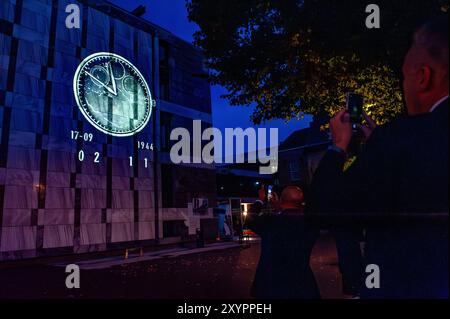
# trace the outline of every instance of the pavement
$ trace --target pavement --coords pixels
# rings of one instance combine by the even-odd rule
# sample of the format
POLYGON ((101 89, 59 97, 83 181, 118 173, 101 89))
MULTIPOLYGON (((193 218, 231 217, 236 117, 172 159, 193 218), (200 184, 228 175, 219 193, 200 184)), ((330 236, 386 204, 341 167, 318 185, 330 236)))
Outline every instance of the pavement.
MULTIPOLYGON (((130 252, 128 259, 124 259, 123 253, 113 256, 86 256, 77 260, 48 259, 38 264, 18 264, 14 267, 3 267, 0 263, 0 299, 105 299, 109 298, 132 299, 251 299, 250 290, 260 254, 260 243, 251 241, 243 245, 233 242, 225 242, 208 244, 203 248, 177 248, 173 247, 151 252, 146 252, 141 256, 136 252, 130 252), (65 266, 71 262, 80 266, 80 289, 68 289, 65 285, 66 276, 65 266)), ((321 237, 315 246, 311 258, 311 265, 323 298, 341 299, 346 297, 342 295, 334 239, 326 235, 321 237)))
MULTIPOLYGON (((140 256, 138 251, 130 251, 128 258, 125 259, 124 255, 118 256, 99 258, 82 260, 76 262, 80 269, 87 270, 109 268, 115 266, 131 264, 141 262, 155 260, 163 258, 172 258, 192 254, 202 253, 226 249, 241 247, 240 243, 232 242, 224 242, 220 243, 208 244, 201 248, 194 248, 182 247, 167 249, 144 253, 140 256)), ((50 265, 58 267, 66 267, 68 263, 66 262, 50 263, 50 265)))

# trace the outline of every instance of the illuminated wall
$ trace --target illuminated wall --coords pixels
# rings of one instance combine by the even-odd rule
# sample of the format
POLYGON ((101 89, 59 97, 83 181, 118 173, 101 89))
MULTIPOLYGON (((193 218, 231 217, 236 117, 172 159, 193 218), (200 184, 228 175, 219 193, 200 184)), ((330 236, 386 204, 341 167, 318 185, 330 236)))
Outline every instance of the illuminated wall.
MULTIPOLYGON (((0 8, 0 260, 111 249, 133 245, 138 242, 151 244, 164 241, 163 224, 165 220, 188 219, 191 234, 199 222, 189 217, 188 203, 194 195, 214 197, 210 190, 216 186, 204 185, 205 191, 200 190, 186 197, 186 203, 173 207, 162 207, 161 164, 168 165, 167 154, 152 151, 139 145, 153 145, 155 150, 159 149, 160 126, 159 119, 160 111, 211 121, 211 109, 208 83, 191 75, 203 71, 201 56, 195 49, 167 32, 132 16, 114 7, 108 7, 104 1, 1 0, 0 8), (117 137, 105 134, 92 126, 79 110, 74 97, 72 83, 75 71, 84 58, 96 52, 110 52, 120 55, 134 64, 144 77, 157 103, 149 123, 138 133, 129 137, 117 137), (80 29, 65 28, 65 6, 70 3, 77 3, 82 11, 82 25, 80 29), (165 44, 169 53, 160 49, 160 42, 165 44), (160 72, 168 77, 161 83, 160 72), (160 52, 169 56, 160 61, 160 52), (158 99, 161 92, 165 101, 158 99)), ((209 176, 214 176, 211 167, 199 168, 209 176)), ((172 176, 175 185, 178 176, 172 176)))

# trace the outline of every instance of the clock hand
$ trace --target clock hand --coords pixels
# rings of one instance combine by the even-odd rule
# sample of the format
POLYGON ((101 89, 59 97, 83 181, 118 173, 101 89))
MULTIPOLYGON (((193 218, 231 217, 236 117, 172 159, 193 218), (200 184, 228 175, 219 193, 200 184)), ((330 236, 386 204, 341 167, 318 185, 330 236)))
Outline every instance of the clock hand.
POLYGON ((109 61, 108 66, 108 67, 110 78, 112 83, 114 95, 117 95, 116 81, 115 80, 112 69, 111 63, 109 61))
POLYGON ((91 72, 85 71, 86 74, 90 76, 93 81, 107 89, 108 91, 109 92, 114 95, 117 95, 117 93, 112 89, 99 80, 90 73, 91 72))

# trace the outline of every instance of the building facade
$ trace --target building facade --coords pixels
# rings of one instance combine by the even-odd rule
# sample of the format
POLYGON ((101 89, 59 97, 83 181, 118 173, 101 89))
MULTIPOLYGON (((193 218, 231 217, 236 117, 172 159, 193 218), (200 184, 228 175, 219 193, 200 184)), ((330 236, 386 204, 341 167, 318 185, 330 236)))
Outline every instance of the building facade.
POLYGON ((310 127, 295 131, 284 141, 280 144, 279 151, 279 167, 277 176, 277 180, 281 188, 290 185, 295 185, 300 187, 304 190, 308 189, 311 183, 314 173, 327 149, 331 143, 330 137, 328 132, 322 130, 321 126, 328 121, 327 118, 314 119, 311 123, 310 127))
POLYGON ((44 256, 108 250, 139 245, 152 245, 178 241, 183 227, 192 235, 206 221, 212 218, 212 209, 195 214, 192 205, 195 198, 206 199, 212 207, 215 197, 215 167, 201 164, 185 166, 172 164, 168 152, 171 146, 170 129, 180 126, 192 131, 192 119, 200 119, 206 127, 212 124, 210 90, 201 53, 192 46, 159 27, 103 0, 1 0, 0 8, 0 261, 44 256), (156 103, 148 123, 141 131, 129 137, 117 137, 99 131, 82 115, 75 99, 73 80, 77 68, 85 58, 99 52, 114 53, 131 62, 145 79, 156 103), (68 14, 65 10, 69 4, 75 4, 80 8, 81 20, 80 28, 67 28, 66 21, 68 14))
POLYGON ((220 200, 223 200, 231 198, 239 198, 246 202, 254 202, 258 197, 258 192, 262 185, 264 185, 266 190, 269 185, 275 186, 274 174, 260 174, 259 169, 260 168, 259 164, 247 163, 236 163, 234 164, 227 164, 217 165, 216 173, 217 185, 217 195, 220 200))

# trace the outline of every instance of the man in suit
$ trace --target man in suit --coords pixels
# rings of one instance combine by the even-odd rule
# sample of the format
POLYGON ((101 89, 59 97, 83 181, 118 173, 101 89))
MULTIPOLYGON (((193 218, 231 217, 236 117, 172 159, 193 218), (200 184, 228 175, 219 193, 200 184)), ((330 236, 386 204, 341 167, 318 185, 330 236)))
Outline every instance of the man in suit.
POLYGON ((319 231, 306 221, 303 212, 304 195, 300 188, 293 186, 289 186, 283 190, 279 203, 281 211, 277 213, 261 213, 251 212, 247 217, 247 226, 261 237, 261 254, 254 280, 252 290, 253 297, 266 299, 317 299, 321 297, 313 274, 309 264, 311 252, 319 231))
POLYGON ((312 186, 312 210, 329 218, 333 215, 339 217, 335 220, 343 224, 362 223, 366 230, 365 263, 378 265, 380 272, 380 288, 370 288, 364 283, 362 289, 362 297, 371 298, 448 298, 448 265, 449 153, 449 107, 448 96, 449 86, 448 15, 426 22, 415 32, 413 42, 404 60, 403 71, 404 78, 403 86, 408 116, 378 127, 368 118, 368 125, 360 127, 367 140, 365 148, 350 167, 344 173, 343 168, 352 134, 352 127, 346 110, 340 111, 330 122, 333 144, 324 156, 315 174, 312 186))

